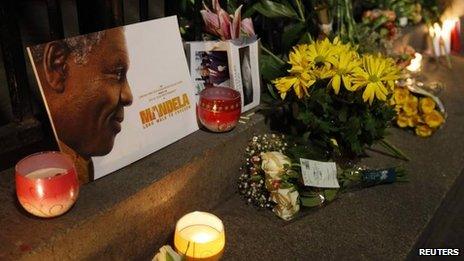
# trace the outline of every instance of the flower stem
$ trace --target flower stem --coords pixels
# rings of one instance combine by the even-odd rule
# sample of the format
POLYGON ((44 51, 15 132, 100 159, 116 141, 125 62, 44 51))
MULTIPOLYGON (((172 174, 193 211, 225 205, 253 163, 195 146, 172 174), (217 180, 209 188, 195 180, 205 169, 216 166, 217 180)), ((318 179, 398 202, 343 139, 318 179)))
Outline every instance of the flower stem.
POLYGON ((277 61, 282 64, 282 65, 286 63, 286 62, 274 54, 268 49, 262 45, 261 44, 261 49, 276 60, 277 61))
POLYGON ((384 146, 383 147, 391 152, 397 157, 401 159, 406 161, 410 161, 410 158, 406 155, 399 149, 395 146, 385 139, 381 139, 383 140, 380 140, 380 145, 384 146))
POLYGON ((446 58, 448 67, 450 69, 452 69, 452 66, 450 56, 449 54, 446 54, 446 58))

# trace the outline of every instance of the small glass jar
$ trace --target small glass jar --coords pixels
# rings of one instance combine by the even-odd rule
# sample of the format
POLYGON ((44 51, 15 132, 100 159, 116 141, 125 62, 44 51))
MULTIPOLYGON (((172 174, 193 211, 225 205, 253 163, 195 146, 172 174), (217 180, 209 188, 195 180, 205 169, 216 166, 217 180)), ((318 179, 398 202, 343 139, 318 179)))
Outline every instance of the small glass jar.
POLYGON ((75 167, 71 159, 64 153, 52 151, 33 154, 23 159, 16 164, 15 172, 16 188, 16 194, 20 203, 26 211, 36 216, 47 218, 58 216, 63 214, 70 209, 77 199, 79 191, 79 186, 77 174, 75 167))
POLYGON ((237 125, 241 112, 241 97, 239 92, 230 88, 222 87, 213 87, 209 88, 206 88, 199 93, 200 97, 199 102, 197 105, 197 111, 199 120, 204 127, 213 132, 226 132, 232 130, 237 125))

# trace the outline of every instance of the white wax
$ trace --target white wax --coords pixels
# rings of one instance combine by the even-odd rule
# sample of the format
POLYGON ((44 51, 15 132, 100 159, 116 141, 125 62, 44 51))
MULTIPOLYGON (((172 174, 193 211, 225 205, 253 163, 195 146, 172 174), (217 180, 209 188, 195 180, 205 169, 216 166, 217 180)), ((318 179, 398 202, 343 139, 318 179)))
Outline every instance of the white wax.
POLYGON ((57 175, 66 173, 66 169, 60 168, 42 168, 44 169, 39 169, 27 174, 26 177, 34 179, 38 178, 42 178, 53 177, 57 175))

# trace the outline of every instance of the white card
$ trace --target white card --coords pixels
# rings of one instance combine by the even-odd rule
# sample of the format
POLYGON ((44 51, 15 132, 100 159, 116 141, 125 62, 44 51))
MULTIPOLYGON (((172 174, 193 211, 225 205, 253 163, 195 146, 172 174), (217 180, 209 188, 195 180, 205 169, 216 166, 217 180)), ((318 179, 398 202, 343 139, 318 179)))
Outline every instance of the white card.
POLYGON ((305 186, 309 186, 327 188, 338 188, 340 187, 338 183, 337 176, 337 170, 335 162, 323 162, 300 158, 301 169, 302 173, 303 181, 305 186))

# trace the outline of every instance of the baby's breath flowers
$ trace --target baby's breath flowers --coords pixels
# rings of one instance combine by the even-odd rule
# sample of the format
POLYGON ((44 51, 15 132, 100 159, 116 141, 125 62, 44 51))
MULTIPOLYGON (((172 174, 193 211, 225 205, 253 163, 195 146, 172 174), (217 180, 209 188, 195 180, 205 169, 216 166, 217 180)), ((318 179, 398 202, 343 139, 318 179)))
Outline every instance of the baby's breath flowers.
POLYGON ((245 150, 245 156, 246 160, 244 165, 241 168, 241 174, 238 183, 238 189, 240 194, 245 198, 246 202, 261 208, 270 208, 274 207, 274 203, 271 201, 270 192, 266 189, 266 185, 265 183, 266 179, 264 171, 261 166, 262 162, 262 158, 261 153, 271 151, 277 151, 283 153, 289 148, 289 144, 284 135, 272 134, 261 135, 253 136, 245 150))

